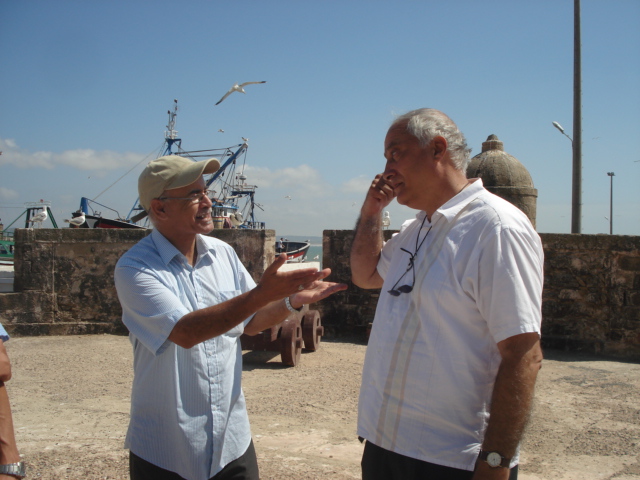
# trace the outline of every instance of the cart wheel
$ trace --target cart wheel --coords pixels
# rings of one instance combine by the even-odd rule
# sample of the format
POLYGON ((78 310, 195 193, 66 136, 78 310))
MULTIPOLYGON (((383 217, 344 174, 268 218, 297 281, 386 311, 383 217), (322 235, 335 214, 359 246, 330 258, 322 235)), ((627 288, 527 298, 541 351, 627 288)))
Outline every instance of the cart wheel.
POLYGON ((324 329, 321 325, 321 320, 319 311, 315 310, 309 310, 304 316, 302 320, 302 337, 303 335, 305 349, 312 352, 316 351, 319 346, 324 329))
POLYGON ((282 363, 286 365, 295 366, 298 362, 300 358, 302 347, 302 330, 298 321, 290 319, 287 319, 283 322, 280 334, 281 346, 281 355, 282 363))

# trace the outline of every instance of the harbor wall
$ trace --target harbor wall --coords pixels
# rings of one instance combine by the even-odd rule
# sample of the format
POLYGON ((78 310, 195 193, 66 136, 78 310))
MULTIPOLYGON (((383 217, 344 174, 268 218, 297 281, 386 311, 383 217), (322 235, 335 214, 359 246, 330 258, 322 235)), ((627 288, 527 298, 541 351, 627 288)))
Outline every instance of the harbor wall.
MULTIPOLYGON (((113 270, 120 256, 149 232, 140 230, 89 229, 16 229, 16 248, 14 293, 0 293, 0 321, 12 335, 56 335, 98 333, 127 334, 121 320, 121 310, 113 284, 113 270)), ((548 347, 630 358, 640 358, 640 236, 541 234, 545 252, 545 285, 543 295, 543 344, 548 347)), ((359 289, 350 282, 349 255, 353 234, 352 230, 325 230, 323 237, 323 265, 334 270, 329 280, 347 283, 349 288, 313 306, 320 311, 327 338, 353 336, 364 339, 374 317, 379 291, 359 289)), ((275 234, 273 230, 243 231, 222 229, 213 231, 212 235, 232 244, 256 282, 275 257, 275 234)))
MULTIPOLYGON (((545 276, 542 311, 543 318, 542 335, 543 347, 579 351, 618 357, 640 359, 640 236, 549 234, 541 234, 545 256, 544 268, 545 276)), ((349 254, 354 231, 338 230, 325 230, 323 237, 323 266, 332 268, 332 280, 348 283, 349 288, 322 302, 321 310, 323 324, 327 331, 365 336, 373 320, 380 290, 364 290, 352 284, 350 279, 349 254)), ((385 231, 387 237, 395 232, 385 231)))
MULTIPOLYGON (((15 255, 13 293, 0 293, 0 321, 12 335, 59 335, 100 333, 127 334, 126 329, 121 321, 121 309, 113 282, 113 273, 119 257, 151 231, 141 229, 16 229, 15 234, 15 255)), ((266 268, 275 258, 275 230, 260 230, 244 231, 227 229, 213 231, 215 236, 233 245, 240 258, 255 280, 259 280, 266 268)))

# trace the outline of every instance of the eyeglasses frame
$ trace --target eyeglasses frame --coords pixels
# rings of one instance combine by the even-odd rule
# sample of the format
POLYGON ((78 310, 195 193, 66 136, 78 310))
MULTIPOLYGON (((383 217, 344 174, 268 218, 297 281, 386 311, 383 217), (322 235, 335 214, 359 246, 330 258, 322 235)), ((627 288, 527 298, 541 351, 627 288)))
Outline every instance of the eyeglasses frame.
POLYGON ((190 197, 169 197, 167 196, 157 197, 157 199, 162 201, 167 200, 190 200, 190 204, 194 204, 193 205, 201 203, 204 197, 208 197, 213 194, 213 190, 206 189, 197 193, 193 193, 190 197))

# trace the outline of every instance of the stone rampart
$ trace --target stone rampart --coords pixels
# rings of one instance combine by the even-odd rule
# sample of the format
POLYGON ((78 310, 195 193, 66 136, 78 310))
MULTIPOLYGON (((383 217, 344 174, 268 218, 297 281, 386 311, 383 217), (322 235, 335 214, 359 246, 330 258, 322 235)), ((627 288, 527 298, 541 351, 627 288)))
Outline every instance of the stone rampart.
MULTIPOLYGON (((0 294, 0 321, 12 335, 52 335, 98 333, 127 333, 121 321, 121 311, 113 281, 113 271, 120 256, 151 231, 134 229, 18 229, 15 233, 16 244, 14 274, 14 292, 0 294)), ((232 245, 256 281, 275 257, 275 232, 271 230, 242 231, 236 230, 215 230, 214 235, 232 245)))
MULTIPOLYGON (((545 284, 543 294, 543 344, 547 347, 640 359, 640 236, 541 234, 545 253, 545 284)), ((325 300, 319 309, 326 329, 337 334, 365 334, 374 317, 379 290, 362 290, 350 282, 349 255, 353 232, 344 230, 325 230, 323 240, 323 266, 333 269, 332 280, 348 283, 349 289, 325 300)))
MULTIPOLYGON (((148 232, 139 230, 80 229, 21 229, 16 231, 16 257, 14 293, 0 293, 0 320, 11 333, 17 335, 49 335, 95 333, 127 333, 121 322, 121 310, 113 284, 113 270, 119 257, 148 232)), ((545 286, 543 294, 543 342, 545 346, 629 358, 640 358, 640 236, 542 234, 545 256, 545 286)), ((327 336, 364 336, 374 317, 379 291, 359 289, 350 282, 349 255, 353 234, 351 230, 325 230, 323 240, 323 266, 332 268, 331 281, 348 283, 349 289, 313 306, 321 312, 327 336)), ((259 279, 274 257, 275 232, 271 230, 254 231, 214 230, 213 235, 234 246, 240 258, 255 279, 259 279)))
POLYGON ((543 294, 543 334, 544 344, 550 347, 572 350, 581 350, 609 355, 640 358, 640 236, 542 234, 545 257, 545 284, 543 294))

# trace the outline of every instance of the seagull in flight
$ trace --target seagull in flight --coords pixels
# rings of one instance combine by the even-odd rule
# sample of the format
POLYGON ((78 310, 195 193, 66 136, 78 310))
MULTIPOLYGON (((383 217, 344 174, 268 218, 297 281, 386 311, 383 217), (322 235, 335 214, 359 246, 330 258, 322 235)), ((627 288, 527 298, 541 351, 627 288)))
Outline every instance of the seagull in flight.
POLYGON ((262 84, 267 82, 265 81, 260 81, 256 82, 246 82, 239 85, 239 84, 235 83, 229 90, 215 105, 218 105, 228 97, 228 96, 234 92, 239 92, 244 94, 246 93, 243 87, 244 87, 251 84, 262 84))

